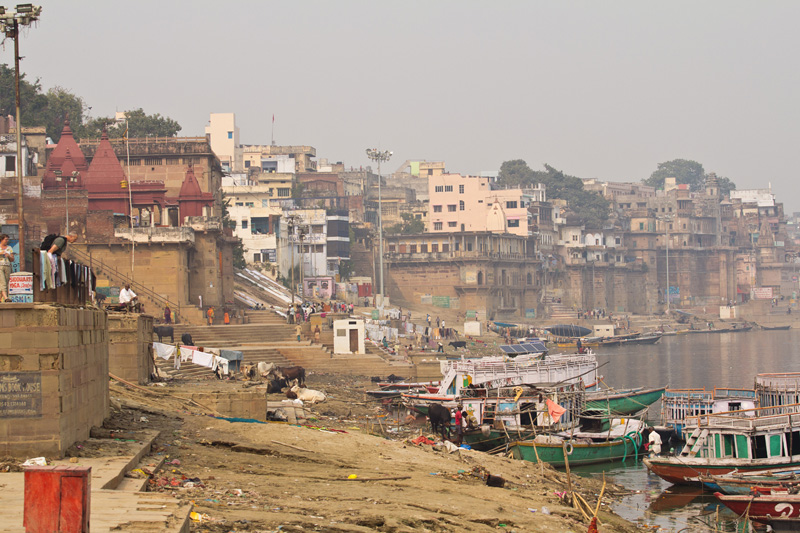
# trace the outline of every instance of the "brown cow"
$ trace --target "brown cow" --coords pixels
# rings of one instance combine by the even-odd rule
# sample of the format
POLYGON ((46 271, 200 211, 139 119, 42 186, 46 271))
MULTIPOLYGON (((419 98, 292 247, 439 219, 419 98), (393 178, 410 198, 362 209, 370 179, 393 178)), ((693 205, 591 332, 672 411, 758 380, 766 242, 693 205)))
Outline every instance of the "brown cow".
POLYGON ((279 379, 284 379, 288 381, 297 380, 300 386, 305 386, 305 369, 301 366, 294 366, 290 367, 277 367, 273 370, 273 374, 279 379))

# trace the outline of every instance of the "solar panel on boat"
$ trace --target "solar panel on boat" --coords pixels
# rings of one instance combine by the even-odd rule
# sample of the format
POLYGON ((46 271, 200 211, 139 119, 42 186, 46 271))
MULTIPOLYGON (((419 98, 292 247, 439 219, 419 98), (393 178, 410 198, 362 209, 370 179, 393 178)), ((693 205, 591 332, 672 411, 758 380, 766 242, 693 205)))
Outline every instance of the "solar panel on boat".
POLYGON ((514 353, 514 351, 511 346, 503 345, 502 346, 501 344, 500 349, 506 353, 514 353))

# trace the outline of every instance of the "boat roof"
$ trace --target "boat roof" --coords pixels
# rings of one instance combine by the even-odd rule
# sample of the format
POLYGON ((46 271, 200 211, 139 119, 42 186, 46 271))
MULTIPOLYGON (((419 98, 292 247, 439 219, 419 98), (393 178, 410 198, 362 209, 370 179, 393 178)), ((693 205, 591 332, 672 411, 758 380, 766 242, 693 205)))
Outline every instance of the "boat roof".
POLYGON ((499 348, 505 353, 509 355, 517 355, 546 352, 547 349, 543 341, 531 341, 530 342, 511 345, 501 345, 499 348))

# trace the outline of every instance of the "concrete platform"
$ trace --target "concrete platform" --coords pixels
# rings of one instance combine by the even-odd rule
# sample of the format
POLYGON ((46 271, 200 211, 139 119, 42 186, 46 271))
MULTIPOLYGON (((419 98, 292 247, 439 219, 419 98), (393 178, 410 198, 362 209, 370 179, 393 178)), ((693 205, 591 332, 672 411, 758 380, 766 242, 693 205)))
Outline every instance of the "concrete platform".
MULTIPOLYGON (((159 432, 144 432, 142 441, 132 444, 130 453, 122 456, 97 458, 81 458, 78 463, 71 463, 67 460, 53 462, 59 464, 92 467, 90 528, 92 532, 122 531, 139 532, 190 533, 189 514, 192 510, 192 505, 160 493, 137 492, 112 489, 128 487, 123 481, 125 473, 136 466, 148 450, 159 432)), ((23 521, 24 501, 24 473, 0 473, 0 507, 3 511, 3 518, 0 522, 0 532, 24 533, 23 521)))

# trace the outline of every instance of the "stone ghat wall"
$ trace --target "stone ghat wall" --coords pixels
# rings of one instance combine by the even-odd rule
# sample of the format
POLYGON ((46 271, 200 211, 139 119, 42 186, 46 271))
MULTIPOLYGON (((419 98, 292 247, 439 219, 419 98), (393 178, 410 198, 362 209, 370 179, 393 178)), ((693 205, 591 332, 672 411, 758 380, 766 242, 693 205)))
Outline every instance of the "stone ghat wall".
POLYGON ((0 454, 22 458, 38 456, 63 457, 65 450, 75 442, 87 439, 92 426, 100 426, 108 414, 109 397, 108 386, 108 328, 106 314, 96 309, 69 308, 42 304, 0 304, 0 454))
POLYGON ((152 316, 142 314, 110 313, 108 317, 109 337, 109 372, 114 375, 132 383, 138 383, 142 385, 149 383, 153 364, 152 341, 154 320, 152 316))

